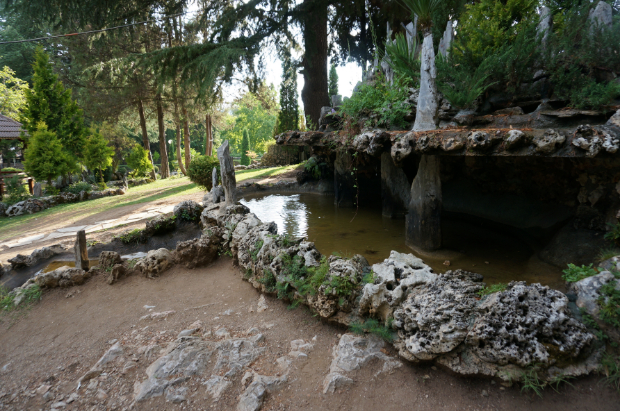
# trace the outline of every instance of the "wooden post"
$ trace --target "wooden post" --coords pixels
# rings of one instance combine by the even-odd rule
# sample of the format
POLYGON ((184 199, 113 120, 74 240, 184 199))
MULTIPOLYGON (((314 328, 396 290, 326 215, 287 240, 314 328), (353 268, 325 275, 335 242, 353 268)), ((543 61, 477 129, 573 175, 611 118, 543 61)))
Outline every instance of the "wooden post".
POLYGON ((76 242, 74 246, 75 260, 75 267, 87 271, 89 270, 89 264, 87 246, 85 230, 81 230, 77 232, 76 238, 76 242))
POLYGON ((33 196, 34 188, 34 181, 32 177, 29 177, 27 180, 29 191, 31 196, 32 194, 33 196))

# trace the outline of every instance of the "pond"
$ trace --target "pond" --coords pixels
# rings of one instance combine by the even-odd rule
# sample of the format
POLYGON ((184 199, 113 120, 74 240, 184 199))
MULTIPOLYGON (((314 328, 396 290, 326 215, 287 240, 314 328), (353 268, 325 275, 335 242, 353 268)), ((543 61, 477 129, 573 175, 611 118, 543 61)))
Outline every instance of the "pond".
POLYGON ((560 269, 539 260, 530 245, 515 236, 465 221, 454 219, 444 219, 442 227, 444 250, 433 253, 415 252, 405 245, 405 221, 382 217, 380 208, 361 206, 359 210, 335 208, 333 196, 313 194, 273 194, 269 195, 248 195, 239 201, 245 205, 264 222, 274 221, 278 226, 279 234, 287 234, 294 238, 307 237, 309 241, 313 241, 320 252, 325 255, 336 253, 345 256, 361 254, 372 264, 380 262, 389 256, 391 250, 414 254, 421 258, 438 273, 453 269, 462 269, 482 274, 487 285, 514 280, 536 282, 564 291, 565 287, 560 269))

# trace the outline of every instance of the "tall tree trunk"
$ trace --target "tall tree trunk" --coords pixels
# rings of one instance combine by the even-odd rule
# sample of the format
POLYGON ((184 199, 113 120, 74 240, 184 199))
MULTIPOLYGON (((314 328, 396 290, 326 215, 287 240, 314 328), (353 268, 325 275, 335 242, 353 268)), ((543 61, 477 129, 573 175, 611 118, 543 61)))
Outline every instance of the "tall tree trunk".
POLYGON ((181 155, 181 142, 180 125, 178 121, 176 123, 176 153, 177 161, 179 165, 179 167, 184 175, 187 175, 187 172, 183 163, 181 155))
POLYGON ((141 99, 138 99, 138 106, 140 121, 141 128, 143 139, 143 144, 145 149, 148 153, 149 159, 153 167, 151 174, 151 178, 156 181, 156 176, 154 167, 154 163, 150 147, 146 125, 146 121, 145 117, 143 104, 141 99))
POLYGON ((206 130, 205 153, 206 156, 211 156, 212 154, 213 147, 212 124, 212 118, 211 114, 207 114, 206 117, 205 122, 206 130))
POLYGON ((190 144, 189 131, 189 126, 187 114, 187 110, 183 107, 182 106, 182 111, 184 119, 183 121, 184 125, 184 133, 185 161, 185 165, 188 170, 191 160, 190 144))
POLYGON ((309 117, 314 127, 318 129, 321 107, 329 105, 327 59, 328 53, 327 30, 327 3, 323 0, 304 0, 305 16, 303 27, 303 33, 305 52, 303 59, 303 65, 304 85, 301 95, 304 106, 305 115, 309 117))
POLYGON ((169 170, 167 148, 165 137, 164 115, 162 103, 161 94, 158 92, 156 96, 157 114, 159 137, 160 159, 161 159, 160 172, 161 178, 164 179, 169 177, 169 170))

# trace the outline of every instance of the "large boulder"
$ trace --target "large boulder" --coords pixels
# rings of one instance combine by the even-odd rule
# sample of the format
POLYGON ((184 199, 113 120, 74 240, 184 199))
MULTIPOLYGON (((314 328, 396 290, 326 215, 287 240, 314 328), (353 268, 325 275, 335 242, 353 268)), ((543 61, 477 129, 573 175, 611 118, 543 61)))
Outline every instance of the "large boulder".
POLYGON ((100 254, 98 263, 99 267, 103 268, 104 270, 112 267, 117 264, 121 264, 122 262, 121 256, 117 252, 111 251, 102 251, 100 254))
POLYGON ((159 235, 167 233, 175 230, 176 226, 176 222, 177 218, 176 215, 172 216, 167 216, 163 215, 155 218, 146 222, 146 226, 144 232, 143 230, 143 235, 145 238, 154 235, 159 235))
POLYGON ((43 247, 39 249, 35 249, 29 256, 22 255, 20 254, 8 260, 12 267, 12 269, 16 269, 31 266, 42 260, 48 259, 56 255, 63 253, 67 250, 65 246, 58 244, 47 247, 43 247))
POLYGON ((200 217, 204 207, 198 203, 194 201, 190 200, 185 200, 175 206, 173 210, 174 215, 178 220, 182 220, 196 222, 200 221, 200 217))
POLYGON ((174 260, 173 254, 168 250, 164 248, 156 250, 152 250, 148 252, 147 256, 139 260, 134 267, 134 269, 140 272, 148 278, 154 278, 159 276, 159 274, 171 267, 174 260))
POLYGON ((83 270, 66 266, 64 266, 47 273, 42 273, 35 277, 35 282, 39 287, 44 288, 69 287, 75 285, 81 285, 90 277, 89 273, 83 270))
POLYGON ((205 266, 217 259, 219 247, 221 241, 219 236, 216 232, 209 235, 204 235, 200 238, 186 241, 178 243, 174 255, 176 263, 182 264, 187 268, 192 269, 198 266, 205 266))

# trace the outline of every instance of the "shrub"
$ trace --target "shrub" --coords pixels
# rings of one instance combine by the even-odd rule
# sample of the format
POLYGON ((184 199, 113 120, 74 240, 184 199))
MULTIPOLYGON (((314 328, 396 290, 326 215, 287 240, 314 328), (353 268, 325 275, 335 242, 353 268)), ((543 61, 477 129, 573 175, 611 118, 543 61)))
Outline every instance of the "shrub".
POLYGON ((615 288, 617 285, 617 281, 611 281, 600 288, 600 295, 597 301, 600 307, 600 318, 605 322, 611 325, 617 329, 620 329, 620 291, 615 288))
POLYGON ((340 109, 344 118, 348 117, 358 121, 366 117, 364 126, 369 127, 404 128, 408 126, 407 121, 404 119, 411 114, 411 107, 407 100, 409 96, 409 88, 412 84, 412 80, 402 76, 397 76, 394 80, 393 85, 388 83, 380 72, 373 84, 362 84, 352 97, 344 102, 340 109))
POLYGON ((17 168, 11 167, 7 167, 0 170, 0 171, 7 172, 22 172, 25 171, 17 168))
POLYGON ((70 185, 64 189, 64 191, 69 193, 76 194, 80 194, 81 191, 90 192, 94 189, 93 188, 90 183, 84 182, 77 182, 70 185))
POLYGON ((22 179, 17 176, 13 177, 5 180, 6 184, 7 192, 7 196, 4 200, 5 204, 11 205, 24 200, 30 197, 28 190, 22 183, 22 179))
POLYGON ((568 264, 568 269, 563 270, 563 274, 562 278, 567 282, 576 282, 581 280, 598 274, 597 269, 593 268, 591 264, 588 266, 583 265, 579 267, 573 264, 568 264))
POLYGON ((418 83, 417 79, 420 77, 420 64, 419 56, 416 56, 416 50, 418 46, 416 39, 413 39, 411 46, 408 42, 405 35, 400 33, 395 36, 395 41, 386 42, 385 51, 388 57, 387 61, 391 68, 398 74, 413 80, 418 83))
POLYGON ((150 161, 148 151, 139 145, 135 145, 126 160, 129 167, 133 168, 133 176, 135 177, 144 176, 154 168, 150 161))
POLYGON ((125 244, 135 244, 143 242, 143 230, 139 229, 136 229, 129 231, 122 234, 118 237, 121 242, 125 244))
POLYGON ((364 322, 354 322, 350 325, 350 329, 353 333, 361 335, 365 333, 369 333, 374 334, 388 342, 392 342, 393 338, 392 334, 390 330, 390 325, 391 321, 389 321, 388 326, 384 326, 379 323, 376 319, 368 319, 364 322))
POLYGON ((98 191, 103 191, 107 189, 108 188, 105 182, 99 182, 98 184, 97 182, 97 187, 98 191))
POLYGON ((205 156, 201 155, 193 158, 187 171, 189 179, 198 186, 209 191, 212 189, 212 170, 215 168, 219 170, 219 164, 218 159, 214 156, 205 156))

